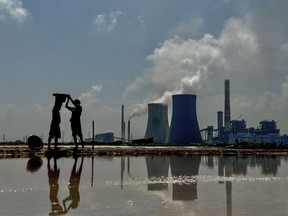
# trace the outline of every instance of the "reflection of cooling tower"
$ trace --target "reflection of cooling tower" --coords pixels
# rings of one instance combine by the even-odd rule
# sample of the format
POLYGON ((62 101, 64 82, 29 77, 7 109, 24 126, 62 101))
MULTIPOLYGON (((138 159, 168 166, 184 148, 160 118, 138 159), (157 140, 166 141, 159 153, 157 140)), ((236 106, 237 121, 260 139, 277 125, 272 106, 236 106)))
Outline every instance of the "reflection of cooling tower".
MULTIPOLYGON (((162 178, 166 178, 168 177, 169 163, 169 158, 165 157, 145 157, 147 169, 148 178, 151 180, 156 179, 157 182, 157 179, 162 180, 162 178)), ((154 191, 167 190, 168 188, 168 183, 150 183, 152 184, 148 184, 148 191, 154 191)))
POLYGON ((170 165, 171 173, 174 178, 179 178, 181 175, 181 179, 185 179, 185 175, 186 176, 190 178, 195 178, 195 183, 185 184, 185 182, 181 183, 173 183, 173 192, 172 199, 175 200, 181 200, 185 201, 198 199, 197 198, 197 177, 199 170, 201 159, 200 155, 195 157, 171 157, 170 160, 170 165))
POLYGON ((145 136, 146 139, 151 138, 153 138, 156 143, 162 143, 166 142, 169 130, 168 115, 168 108, 167 104, 157 103, 152 103, 148 104, 148 119, 146 131, 145 136))
POLYGON ((172 118, 170 128, 168 139, 168 143, 173 144, 183 144, 202 143, 202 140, 199 128, 196 111, 196 95, 188 94, 183 94, 179 95, 172 95, 173 105, 172 118))

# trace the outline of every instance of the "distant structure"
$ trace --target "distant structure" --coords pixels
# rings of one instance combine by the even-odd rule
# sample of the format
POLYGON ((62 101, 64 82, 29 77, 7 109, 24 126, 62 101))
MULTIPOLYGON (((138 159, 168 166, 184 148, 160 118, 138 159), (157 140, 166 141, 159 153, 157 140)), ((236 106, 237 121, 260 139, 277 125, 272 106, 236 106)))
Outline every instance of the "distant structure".
POLYGON ((181 94, 172 96, 173 106, 171 123, 167 142, 170 144, 183 145, 199 144, 202 143, 202 139, 199 128, 196 111, 196 95, 190 94, 181 94))
POLYGON ((110 132, 108 132, 106 133, 96 134, 94 138, 95 141, 105 143, 110 143, 114 142, 114 133, 110 132))
POLYGON ((217 122, 218 136, 219 138, 221 135, 221 130, 223 127, 223 111, 218 111, 217 114, 217 122))
POLYGON ((218 110, 217 115, 217 129, 213 129, 213 126, 208 126, 200 131, 203 137, 204 143, 209 144, 224 144, 249 143, 258 143, 256 144, 266 143, 273 144, 271 143, 280 144, 288 144, 288 135, 281 135, 279 129, 277 129, 277 124, 274 120, 270 121, 266 120, 259 122, 259 126, 257 128, 251 127, 247 128, 246 122, 244 119, 240 120, 235 119, 231 121, 230 100, 230 87, 229 80, 225 80, 224 93, 225 93, 224 104, 224 126, 223 123, 223 112, 218 110))
POLYGON ((168 114, 168 108, 167 104, 161 103, 152 103, 148 104, 148 118, 145 136, 144 139, 153 138, 154 142, 157 143, 165 143, 167 139, 169 131, 168 114))
POLYGON ((228 136, 228 143, 231 144, 242 142, 253 143, 276 143, 278 144, 283 143, 281 144, 287 143, 288 145, 288 137, 285 135, 280 135, 280 131, 277 127, 277 123, 273 120, 272 121, 264 120, 260 122, 259 123, 259 127, 255 128, 253 127, 247 128, 246 126, 246 122, 243 118, 240 122, 240 120, 235 120, 231 121, 231 123, 232 127, 231 132, 228 136))
POLYGON ((225 87, 224 91, 225 95, 224 110, 224 125, 226 130, 229 130, 231 126, 230 125, 231 120, 230 103, 230 82, 229 80, 225 80, 225 87))
POLYGON ((125 138, 125 128, 124 113, 124 105, 122 105, 121 116, 121 140, 124 140, 125 138))
POLYGON ((129 144, 131 141, 131 119, 128 120, 127 133, 127 138, 129 144))

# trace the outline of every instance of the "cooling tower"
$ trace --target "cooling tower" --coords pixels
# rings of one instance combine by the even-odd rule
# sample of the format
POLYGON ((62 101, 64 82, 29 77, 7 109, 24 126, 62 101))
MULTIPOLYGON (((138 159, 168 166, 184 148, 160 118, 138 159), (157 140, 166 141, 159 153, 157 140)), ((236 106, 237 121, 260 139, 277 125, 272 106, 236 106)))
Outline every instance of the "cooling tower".
POLYGON ((148 104, 148 118, 146 131, 145 135, 145 139, 152 138, 153 138, 155 143, 164 143, 166 142, 169 131, 168 114, 168 108, 167 104, 159 103, 152 103, 148 104))
POLYGON ((226 129, 230 129, 231 128, 230 125, 231 120, 230 105, 230 84, 229 80, 225 80, 225 88, 224 92, 225 94, 224 111, 224 125, 226 129))
POLYGON ((173 105, 172 116, 169 134, 168 139, 168 143, 173 144, 184 145, 196 143, 202 143, 202 140, 199 128, 196 111, 196 95, 188 94, 180 94, 178 95, 173 95, 172 97, 173 105))

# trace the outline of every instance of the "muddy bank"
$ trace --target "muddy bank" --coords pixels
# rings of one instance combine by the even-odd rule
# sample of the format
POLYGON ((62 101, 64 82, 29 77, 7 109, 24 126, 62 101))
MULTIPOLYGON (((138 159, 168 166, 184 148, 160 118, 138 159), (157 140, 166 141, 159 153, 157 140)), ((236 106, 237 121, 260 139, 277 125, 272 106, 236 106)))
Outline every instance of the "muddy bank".
MULTIPOLYGON (((107 146, 101 145, 94 146, 94 151, 92 146, 85 146, 83 150, 74 151, 73 148, 75 146, 59 145, 60 150, 56 151, 48 151, 46 146, 39 151, 34 154, 41 156, 50 156, 69 157, 74 155, 85 156, 195 156, 195 155, 199 156, 228 155, 251 156, 265 155, 263 156, 288 156, 288 149, 278 148, 270 148, 246 149, 234 148, 230 146, 217 147, 211 146, 143 146, 107 146)), ((18 146, 0 146, 0 158, 21 158, 30 157, 33 153, 26 145, 20 145, 18 146)))

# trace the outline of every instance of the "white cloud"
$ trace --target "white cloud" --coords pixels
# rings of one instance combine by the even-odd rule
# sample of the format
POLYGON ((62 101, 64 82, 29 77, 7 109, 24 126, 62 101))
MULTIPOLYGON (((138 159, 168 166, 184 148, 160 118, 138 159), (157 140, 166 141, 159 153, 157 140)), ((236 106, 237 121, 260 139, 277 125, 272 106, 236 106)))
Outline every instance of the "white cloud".
POLYGON ((23 7, 23 5, 22 1, 18 0, 0 0, 0 20, 5 20, 11 18, 20 23, 24 22, 29 16, 30 12, 29 14, 28 10, 23 7))
POLYGON ((125 15, 123 12, 119 11, 110 11, 110 13, 108 14, 103 14, 95 15, 94 17, 93 24, 97 32, 101 32, 104 31, 109 32, 113 30, 117 26, 119 18, 122 16, 126 16, 125 15))

